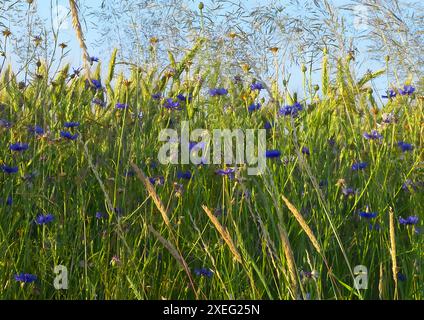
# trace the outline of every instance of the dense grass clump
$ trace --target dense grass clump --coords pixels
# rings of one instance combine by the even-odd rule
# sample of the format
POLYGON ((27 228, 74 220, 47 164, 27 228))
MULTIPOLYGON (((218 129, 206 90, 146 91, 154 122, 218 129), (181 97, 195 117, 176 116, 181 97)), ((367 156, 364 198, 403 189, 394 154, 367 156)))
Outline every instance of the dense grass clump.
POLYGON ((385 72, 369 73, 357 81, 352 74, 349 59, 334 61, 337 70, 332 80, 328 56, 324 56, 322 84, 298 94, 256 80, 248 70, 235 78, 220 76, 218 67, 207 69, 190 65, 197 51, 205 42, 201 39, 181 62, 170 61, 173 67, 162 71, 134 66, 129 75, 115 74, 116 50, 104 80, 100 76, 100 64, 89 80, 82 74, 70 74, 68 65, 50 82, 42 63, 29 84, 20 84, 10 69, 4 71, 0 85, 0 295, 2 299, 281 299, 424 299, 423 244, 423 99, 410 83, 393 89, 380 107, 368 85, 370 81, 385 72), (161 165, 156 158, 162 143, 157 138, 163 128, 179 129, 182 120, 189 121, 191 128, 267 129, 267 169, 263 175, 247 176, 246 166, 204 165, 161 165), (68 290, 55 290, 53 269, 59 264, 68 268, 68 290), (368 269, 368 289, 358 291, 354 286, 355 268, 360 264, 368 269))

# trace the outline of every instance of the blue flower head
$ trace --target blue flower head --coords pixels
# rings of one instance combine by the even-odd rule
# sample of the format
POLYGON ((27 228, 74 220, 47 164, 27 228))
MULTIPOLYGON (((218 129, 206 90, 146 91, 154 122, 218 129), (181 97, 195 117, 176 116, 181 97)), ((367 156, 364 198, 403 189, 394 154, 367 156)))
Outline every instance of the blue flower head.
POLYGON ((100 80, 92 79, 92 83, 96 90, 98 90, 102 89, 102 85, 100 80))
POLYGON ((302 105, 300 103, 296 102, 296 103, 292 105, 288 105, 283 107, 279 110, 279 115, 282 116, 289 116, 296 117, 300 111, 304 110, 303 109, 302 105))
POLYGON ((213 272, 210 269, 206 268, 196 268, 195 270, 194 268, 194 273, 198 276, 203 276, 209 278, 211 278, 213 276, 213 272))
POLYGON ((181 104, 177 101, 175 101, 171 98, 169 98, 165 100, 164 105, 163 103, 164 108, 171 110, 181 110, 180 105, 181 104))
POLYGON ((407 216, 409 217, 405 218, 400 217, 399 219, 399 223, 403 225, 415 225, 417 224, 419 220, 418 216, 407 216))
POLYGON ((162 96, 161 93, 154 93, 156 94, 152 94, 152 99, 156 100, 160 100, 162 96))
POLYGON ((44 129, 40 126, 36 125, 32 127, 30 127, 32 126, 28 127, 28 131, 32 134, 37 135, 43 135, 44 133, 44 129))
POLYGON ((99 58, 94 56, 90 57, 90 59, 91 63, 95 62, 99 62, 99 58))
POLYGON ((11 151, 21 152, 26 151, 29 147, 30 146, 26 143, 15 143, 10 145, 9 147, 11 151))
POLYGON ((367 219, 375 219, 373 218, 377 217, 377 213, 362 211, 360 211, 359 214, 360 217, 367 219))
POLYGON ((115 108, 118 109, 126 109, 128 108, 128 104, 120 103, 116 103, 115 108))
POLYGON ((357 163, 354 163, 351 168, 353 171, 364 170, 368 165, 368 163, 366 162, 361 162, 357 163))
POLYGON ((101 107, 105 107, 106 105, 106 103, 102 101, 102 100, 98 98, 94 98, 92 101, 93 106, 94 105, 97 105, 101 107))
POLYGON ((396 97, 397 94, 396 93, 393 89, 389 89, 387 93, 387 95, 382 95, 382 98, 389 99, 387 98, 392 98, 396 97))
POLYGON ((373 130, 369 133, 363 133, 363 137, 368 140, 374 140, 381 139, 384 137, 380 134, 379 134, 377 130, 373 130))
POLYGON ((411 144, 401 141, 399 143, 398 141, 398 146, 401 150, 403 152, 412 151, 414 148, 411 144))
POLYGON ((261 104, 259 103, 253 103, 248 107, 248 111, 251 112, 258 110, 261 108, 261 104))
POLYGON ((70 132, 66 131, 61 131, 60 134, 61 137, 68 140, 76 140, 78 137, 79 136, 78 133, 77 133, 73 135, 70 132))
POLYGON ((149 180, 152 185, 164 185, 165 180, 163 176, 158 176, 156 177, 150 177, 149 180))
POLYGON ((25 283, 31 283, 36 281, 37 280, 37 276, 31 274, 27 274, 22 273, 14 275, 14 277, 15 281, 25 283))
POLYGON ((72 128, 80 126, 80 123, 78 122, 65 122, 64 125, 65 128, 72 128))
POLYGON ((272 129, 273 125, 271 122, 267 121, 266 121, 264 125, 264 129, 268 130, 272 129))
POLYGON ((190 180, 192 176, 191 172, 190 171, 186 171, 184 172, 178 171, 177 174, 177 178, 180 179, 190 180))
POLYGON ((14 167, 3 164, 3 165, 0 166, 0 170, 4 172, 4 173, 11 174, 17 173, 19 169, 17 168, 19 167, 14 167))
POLYGON ((308 147, 304 146, 303 148, 302 146, 302 152, 304 155, 308 155, 309 156, 310 155, 310 151, 308 147))
POLYGON ((215 89, 210 89, 209 91, 209 95, 213 97, 216 96, 221 96, 226 95, 228 94, 228 90, 224 88, 213 88, 215 89))
POLYGON ((415 92, 415 88, 413 86, 409 85, 405 85, 403 88, 403 90, 401 89, 399 89, 399 93, 402 95, 411 95, 415 92))
POLYGON ((281 157, 281 151, 277 150, 267 150, 265 154, 266 158, 277 158, 281 157))
POLYGON ((226 176, 230 178, 230 179, 234 179, 235 171, 235 169, 233 168, 229 168, 225 169, 220 169, 215 171, 216 174, 222 176, 226 176))
POLYGON ((260 90, 264 89, 264 87, 262 83, 258 82, 253 82, 255 83, 252 83, 250 87, 252 91, 256 90, 258 91, 262 91, 260 90))
POLYGON ((38 225, 42 225, 50 223, 54 220, 54 216, 52 214, 49 214, 45 215, 40 215, 36 217, 35 221, 38 225))

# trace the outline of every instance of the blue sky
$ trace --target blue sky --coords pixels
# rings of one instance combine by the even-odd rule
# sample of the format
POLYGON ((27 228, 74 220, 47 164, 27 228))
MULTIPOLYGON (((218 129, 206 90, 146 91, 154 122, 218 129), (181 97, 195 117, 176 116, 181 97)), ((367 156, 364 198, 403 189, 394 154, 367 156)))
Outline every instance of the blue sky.
MULTIPOLYGON (((55 16, 58 14, 60 20, 64 23, 59 34, 59 42, 63 42, 67 43, 71 52, 66 59, 65 62, 69 62, 73 67, 77 67, 82 64, 81 53, 80 49, 75 37, 70 18, 65 16, 69 13, 69 7, 68 0, 37 0, 37 6, 38 12, 43 19, 45 20, 47 27, 51 26, 50 19, 51 15, 55 16), (51 3, 53 3, 53 12, 51 9, 51 3)), ((89 28, 87 31, 84 27, 87 42, 89 45, 89 51, 91 55, 98 57, 102 60, 108 61, 111 52, 106 52, 92 45, 97 38, 97 34, 89 28)), ((297 68, 290 70, 293 75, 292 75, 290 88, 295 91, 301 91, 302 83, 299 70, 297 68)), ((360 74, 369 69, 375 70, 381 67, 373 62, 365 60, 360 65, 360 74)), ((263 0, 259 1, 255 0, 246 1, 247 6, 252 8, 264 3, 268 3, 273 0, 263 0)), ((384 91, 386 86, 386 82, 384 78, 374 83, 379 91, 384 91)), ((90 7, 100 6, 102 0, 89 0, 90 7)), ((197 1, 187 0, 187 4, 193 7, 197 7, 198 3, 197 1)), ((342 5, 347 3, 350 1, 341 0, 343 1, 334 1, 338 5, 342 5)), ((313 80, 315 83, 319 83, 319 77, 315 76, 313 80)), ((203 1, 206 5, 211 1, 203 1)), ((363 48, 359 47, 360 51, 363 48)))

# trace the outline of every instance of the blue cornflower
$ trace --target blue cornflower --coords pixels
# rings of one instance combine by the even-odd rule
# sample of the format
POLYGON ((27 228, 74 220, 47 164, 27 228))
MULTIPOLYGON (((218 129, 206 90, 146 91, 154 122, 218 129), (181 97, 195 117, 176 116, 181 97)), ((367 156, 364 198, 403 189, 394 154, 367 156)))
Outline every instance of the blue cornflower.
POLYGON ((369 230, 371 231, 375 230, 376 231, 380 231, 381 229, 381 227, 379 223, 373 223, 375 224, 369 223, 369 230))
POLYGON ((290 115, 294 117, 298 116, 298 112, 303 110, 303 108, 301 104, 297 102, 296 103, 292 105, 288 105, 283 107, 279 110, 279 115, 282 116, 286 116, 290 115))
POLYGON ((97 105, 101 107, 105 107, 106 105, 106 103, 102 101, 102 100, 98 98, 94 98, 92 101, 92 104, 97 105))
POLYGON ((72 128, 80 126, 80 122, 65 122, 64 125, 65 128, 72 128))
POLYGON ((178 172, 177 173, 177 178, 179 179, 183 179, 190 180, 192 176, 191 172, 189 171, 182 172, 180 171, 178 172))
POLYGON ((96 212, 95 216, 97 220, 98 219, 102 219, 106 217, 105 216, 102 212, 96 212))
POLYGON ((93 57, 95 56, 91 57, 90 58, 91 63, 95 62, 99 62, 99 58, 97 57, 93 57))
POLYGON ((12 167, 4 164, 0 166, 0 170, 1 170, 6 173, 9 174, 17 173, 19 169, 17 168, 19 167, 12 167))
POLYGON ((27 274, 22 273, 14 275, 14 279, 18 282, 27 283, 31 283, 36 281, 37 280, 37 276, 31 274, 27 274))
POLYGON ((259 103, 253 103, 248 107, 248 111, 251 112, 258 110, 261 108, 261 104, 259 103))
POLYGON ((209 95, 213 97, 216 96, 221 96, 226 95, 228 94, 228 90, 224 88, 213 88, 215 89, 210 89, 209 91, 209 95))
POLYGON ((234 177, 235 169, 233 168, 228 168, 226 169, 220 169, 215 171, 216 174, 222 176, 227 176, 231 179, 235 178, 234 177))
POLYGON ((6 201, 6 204, 7 206, 11 206, 13 202, 13 200, 12 196, 9 195, 6 201))
POLYGON ((42 225, 50 223, 54 220, 54 216, 52 214, 49 214, 45 215, 40 215, 36 217, 35 221, 38 225, 42 225))
POLYGON ((44 129, 40 126, 36 125, 32 127, 28 127, 29 132, 36 135, 43 135, 44 133, 44 129))
POLYGON ((403 225, 413 225, 417 224, 419 220, 418 216, 410 216, 406 218, 407 219, 400 217, 399 219, 399 223, 403 225))
POLYGON ((66 131, 61 131, 60 134, 61 137, 69 140, 76 140, 78 137, 79 136, 78 133, 77 133, 73 135, 70 132, 66 131))
POLYGON ((264 87, 262 83, 258 82, 253 82, 255 83, 252 83, 250 87, 252 91, 255 90, 262 91, 260 90, 264 89, 264 87))
POLYGON ((181 104, 177 101, 175 101, 171 98, 169 98, 165 100, 164 105, 163 103, 164 108, 171 110, 181 110, 180 105, 181 104))
POLYGON ((8 121, 4 119, 0 119, 0 127, 8 129, 13 125, 8 121))
POLYGON ((15 143, 10 145, 9 147, 11 151, 21 152, 26 151, 29 147, 30 146, 26 143, 15 143))
POLYGON ((411 144, 401 141, 399 142, 398 143, 399 148, 403 151, 401 152, 412 151, 414 148, 411 144))
POLYGON ((414 191, 415 191, 419 188, 418 187, 415 182, 414 182, 410 179, 408 179, 403 183, 402 188, 402 189, 406 191, 410 191, 412 189, 414 191))
POLYGON ((415 92, 415 88, 413 86, 409 85, 405 85, 403 88, 403 90, 401 89, 399 89, 399 93, 402 95, 410 95, 414 93, 415 92))
POLYGON ((210 269, 206 268, 196 268, 195 270, 194 268, 194 273, 198 276, 202 276, 210 278, 212 277, 213 273, 210 269))
POLYGON ((120 103, 116 103, 115 108, 118 109, 126 109, 128 108, 128 104, 120 103))
POLYGON ((152 98, 155 100, 160 100, 162 96, 161 93, 154 93, 156 94, 152 94, 152 98))
POLYGON ((377 213, 370 212, 360 211, 359 214, 360 217, 367 219, 372 219, 376 217, 377 217, 377 213))
POLYGON ((399 281, 404 282, 407 280, 407 277, 403 274, 400 272, 398 272, 397 276, 399 281))
POLYGON ((268 130, 272 129, 273 125, 274 124, 268 121, 266 121, 264 125, 264 129, 268 130))
POLYGON ((309 156, 310 155, 310 151, 308 147, 304 146, 303 148, 302 146, 302 152, 304 155, 308 155, 309 156))
POLYGON ((94 87, 98 90, 102 89, 102 85, 100 80, 92 79, 92 83, 94 87))
POLYGON ((265 154, 266 158, 279 158, 281 155, 281 151, 277 150, 267 150, 265 154))
POLYGON ((396 97, 397 94, 396 93, 393 89, 389 89, 391 90, 388 90, 387 95, 382 95, 382 98, 389 99, 387 98, 392 98, 396 97))
POLYGON ((373 130, 369 133, 363 133, 363 137, 368 140, 372 140, 381 139, 384 137, 380 134, 379 134, 377 130, 373 130))
POLYGON ((151 184, 156 185, 163 185, 165 180, 163 176, 159 176, 155 177, 150 177, 149 180, 151 184))
POLYGON ((366 168, 368 165, 368 163, 366 162, 360 162, 358 163, 354 163, 351 168, 354 171, 362 170, 366 168))
POLYGON ((183 102, 186 102, 188 100, 189 102, 192 101, 192 96, 190 93, 188 97, 187 97, 180 93, 180 94, 177 95, 177 99, 183 102))
POLYGON ((347 187, 343 187, 342 190, 343 195, 347 197, 349 197, 355 195, 355 190, 353 188, 347 187))

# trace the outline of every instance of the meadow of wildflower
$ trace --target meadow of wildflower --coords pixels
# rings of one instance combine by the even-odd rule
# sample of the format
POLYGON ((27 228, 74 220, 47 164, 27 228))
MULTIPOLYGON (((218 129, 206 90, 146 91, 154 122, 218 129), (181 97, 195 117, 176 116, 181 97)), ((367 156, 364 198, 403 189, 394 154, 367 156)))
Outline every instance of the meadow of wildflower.
MULTIPOLYGON (((320 299, 410 299, 424 299, 423 240, 424 179, 423 170, 423 102, 421 80, 408 77, 387 82, 387 91, 383 96, 371 89, 374 80, 391 76, 393 56, 380 58, 387 68, 357 74, 353 55, 349 53, 336 57, 327 46, 318 52, 319 81, 314 84, 309 71, 312 65, 300 66, 296 71, 303 80, 302 90, 294 92, 288 82, 278 77, 264 79, 246 64, 236 73, 221 72, 221 64, 205 65, 198 58, 208 46, 209 38, 200 32, 187 52, 177 58, 169 53, 165 69, 155 65, 158 40, 153 38, 148 45, 151 56, 148 65, 128 64, 127 72, 117 71, 119 50, 115 48, 108 62, 83 54, 84 67, 77 69, 64 62, 52 78, 50 64, 40 57, 24 82, 8 65, 1 66, 0 93, 0 299, 320 299), (205 129, 266 129, 266 169, 260 175, 249 175, 244 164, 162 164, 157 157, 163 143, 157 140, 162 129, 180 130, 182 121, 188 121, 191 127, 205 129), (66 276, 66 288, 57 288, 57 275, 66 276)), ((267 50, 275 56, 281 49, 274 47, 267 50)), ((189 141, 191 150, 199 141, 189 141)))

